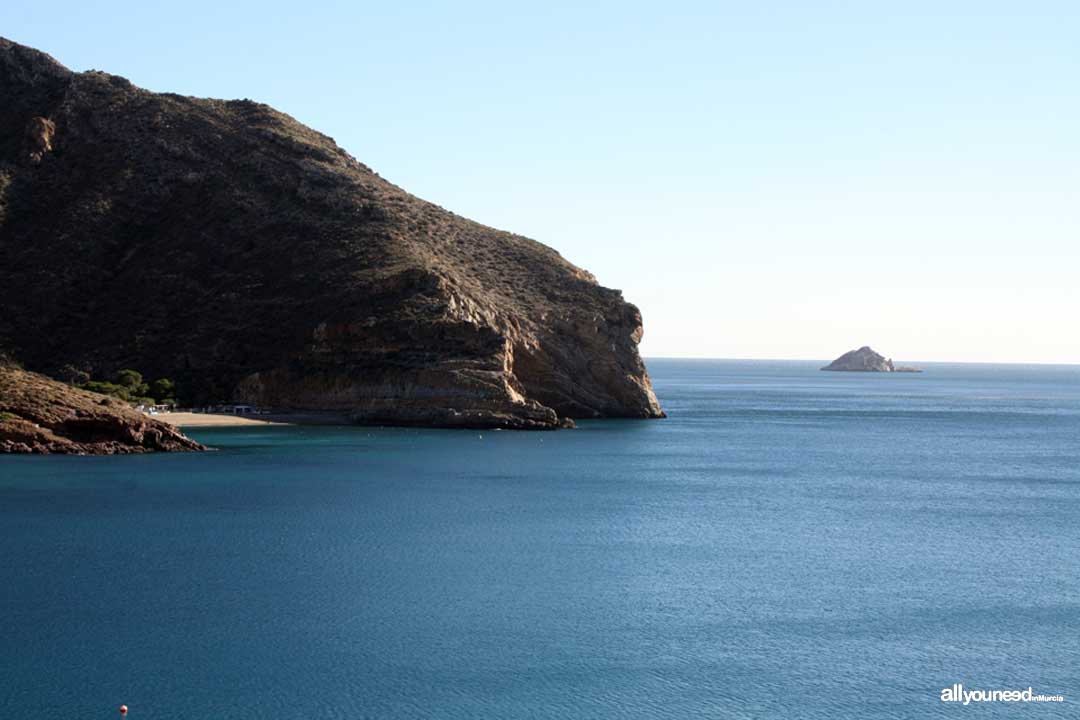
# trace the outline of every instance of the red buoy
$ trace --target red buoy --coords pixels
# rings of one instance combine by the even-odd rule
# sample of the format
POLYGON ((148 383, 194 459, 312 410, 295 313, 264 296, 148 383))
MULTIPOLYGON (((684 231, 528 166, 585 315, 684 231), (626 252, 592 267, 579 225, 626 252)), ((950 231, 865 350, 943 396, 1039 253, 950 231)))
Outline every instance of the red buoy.
POLYGON ((128 710, 128 708, 126 705, 122 705, 119 707, 119 711, 122 716, 127 714, 128 710))

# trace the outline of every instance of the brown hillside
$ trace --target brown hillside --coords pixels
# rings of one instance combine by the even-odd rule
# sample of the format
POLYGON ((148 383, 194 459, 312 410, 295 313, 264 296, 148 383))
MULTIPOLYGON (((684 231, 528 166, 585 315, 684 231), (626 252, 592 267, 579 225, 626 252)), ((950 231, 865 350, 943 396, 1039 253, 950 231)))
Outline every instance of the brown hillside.
POLYGON ((101 395, 80 390, 39 375, 21 370, 0 358, 0 453, 126 454, 159 451, 181 451, 204 450, 204 446, 186 437, 170 425, 160 422, 132 409, 124 402, 101 395))
POLYGON ((638 310, 548 247, 529 239, 480 225, 414 197, 380 177, 321 134, 262 104, 154 94, 103 72, 73 73, 43 53, 0 38, 0 343, 29 368, 53 373, 69 363, 102 378, 123 367, 135 367, 154 377, 175 377, 191 402, 236 400, 288 409, 348 411, 359 422, 460 426, 553 427, 570 418, 662 416, 637 348, 643 328, 638 310))

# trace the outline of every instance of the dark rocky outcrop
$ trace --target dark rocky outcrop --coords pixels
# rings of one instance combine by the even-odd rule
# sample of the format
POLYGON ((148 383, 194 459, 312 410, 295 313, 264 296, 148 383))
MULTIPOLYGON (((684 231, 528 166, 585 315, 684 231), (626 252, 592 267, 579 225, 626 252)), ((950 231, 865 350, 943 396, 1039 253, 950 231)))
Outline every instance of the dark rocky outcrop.
POLYGON ((922 372, 918 369, 906 366, 895 366, 892 360, 886 358, 873 350, 868 346, 864 346, 856 350, 849 351, 821 369, 827 371, 878 372, 922 372))
POLYGON ((126 454, 159 451, 185 451, 206 450, 204 446, 186 437, 170 425, 164 424, 130 408, 126 403, 101 395, 80 390, 37 374, 24 371, 0 359, 0 453, 126 454))
POLYGON ((324 136, 267 106, 246 100, 221 101, 151 93, 103 72, 74 73, 37 51, 0 39, 0 344, 31 369, 54 373, 67 364, 103 377, 132 366, 153 377, 175 377, 193 402, 235 400, 289 410, 343 410, 360 422, 474 427, 553 428, 572 418, 663 416, 637 348, 642 334, 641 314, 620 295, 538 242, 464 219, 391 185, 324 136))

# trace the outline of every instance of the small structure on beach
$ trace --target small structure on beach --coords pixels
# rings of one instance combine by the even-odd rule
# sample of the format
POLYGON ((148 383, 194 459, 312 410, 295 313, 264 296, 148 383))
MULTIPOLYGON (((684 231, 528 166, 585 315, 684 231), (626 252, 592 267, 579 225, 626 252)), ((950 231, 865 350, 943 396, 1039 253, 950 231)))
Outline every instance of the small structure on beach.
POLYGON ((221 411, 223 412, 238 415, 244 415, 257 414, 258 410, 254 406, 239 404, 222 406, 221 411))
POLYGON ((135 409, 148 415, 152 416, 157 414, 170 412, 175 409, 175 406, 171 404, 152 404, 150 405, 144 404, 135 405, 135 409))

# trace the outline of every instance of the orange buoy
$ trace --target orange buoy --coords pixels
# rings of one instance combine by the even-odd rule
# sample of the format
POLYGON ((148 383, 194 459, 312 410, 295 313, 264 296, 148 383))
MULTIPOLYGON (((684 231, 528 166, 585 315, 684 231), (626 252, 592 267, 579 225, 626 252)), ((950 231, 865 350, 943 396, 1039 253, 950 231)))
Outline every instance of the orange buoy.
POLYGON ((128 708, 126 705, 122 705, 119 707, 119 711, 122 716, 127 714, 128 710, 128 708))

